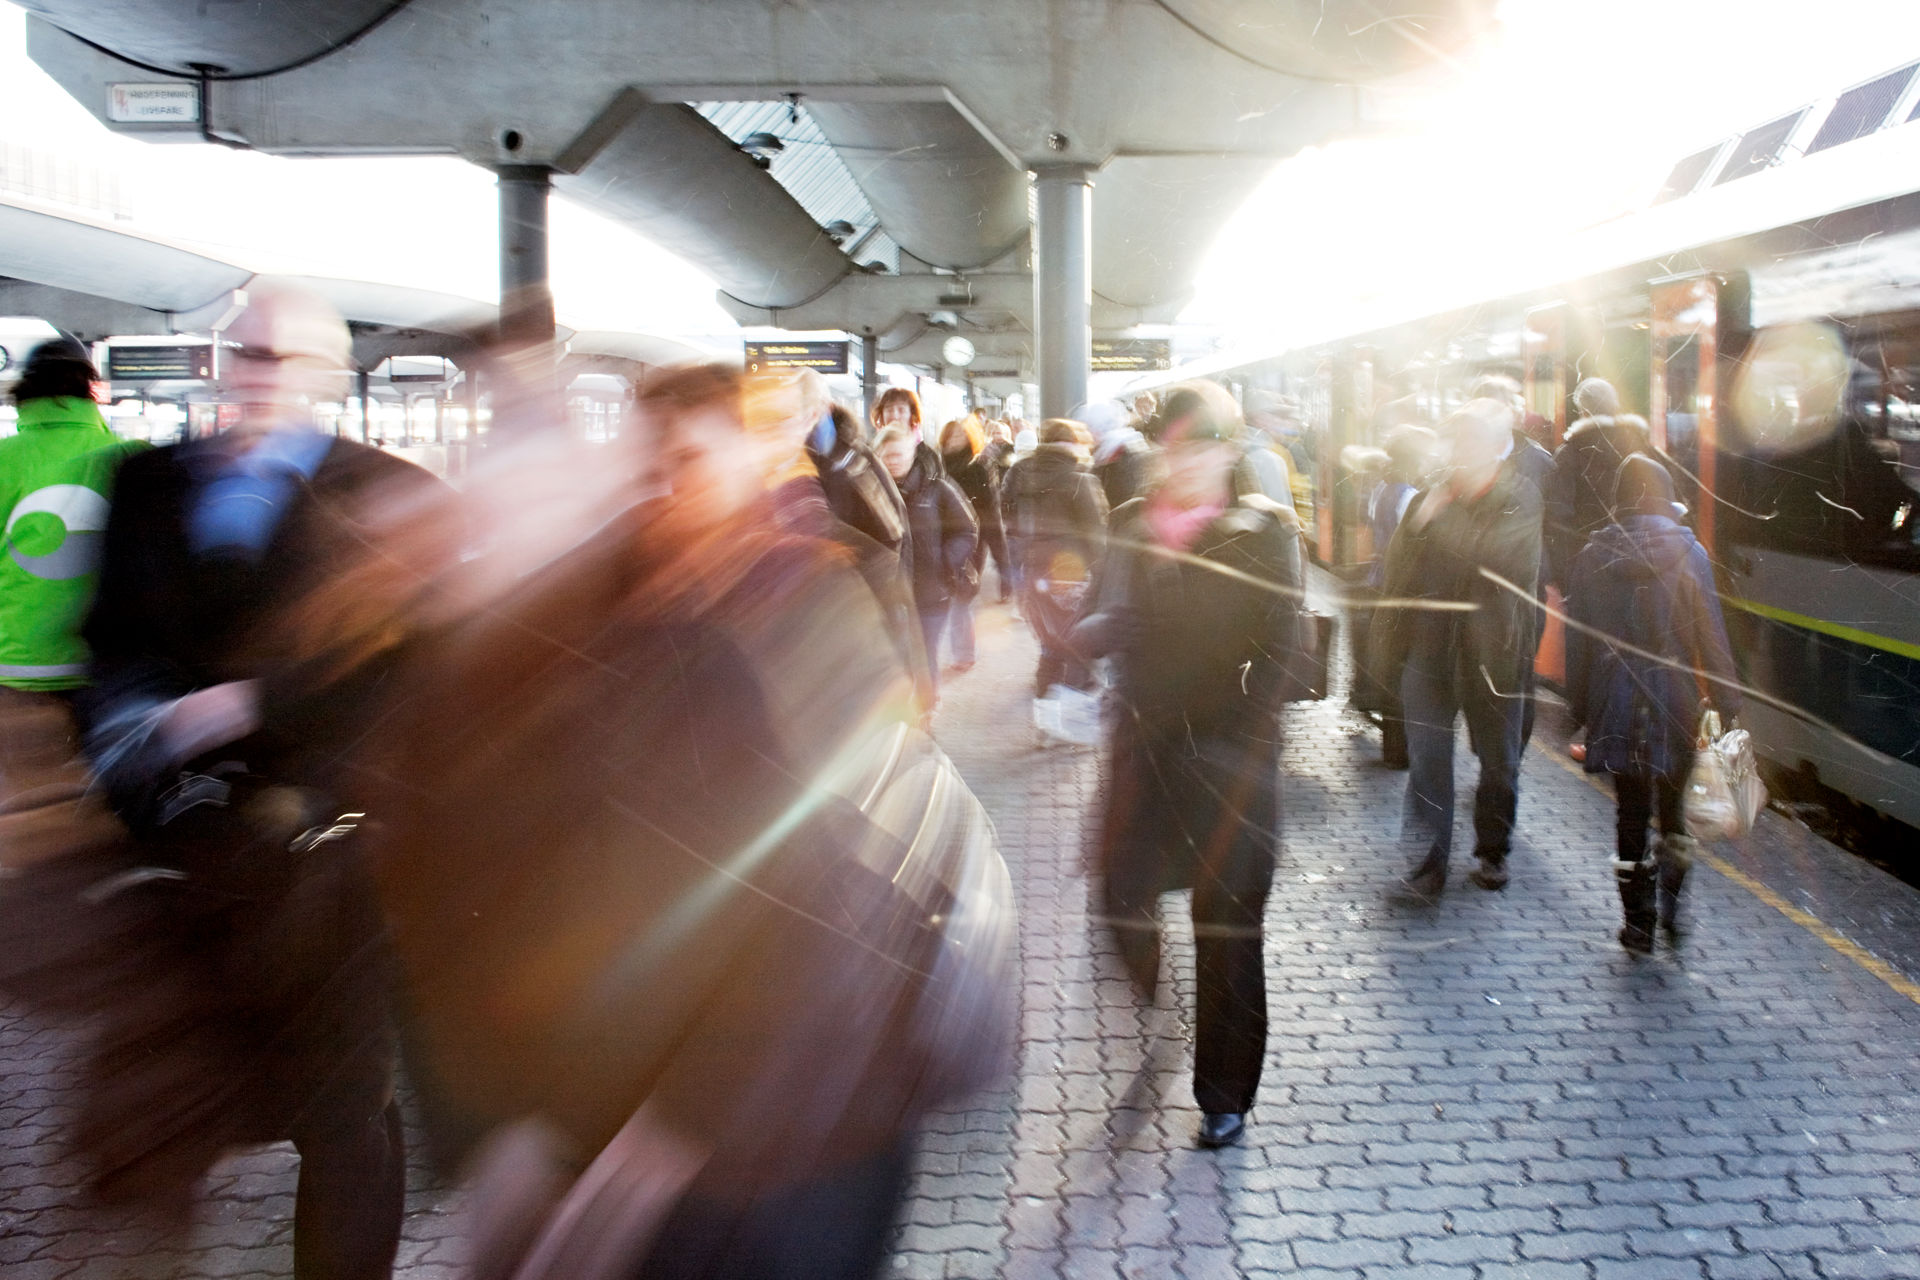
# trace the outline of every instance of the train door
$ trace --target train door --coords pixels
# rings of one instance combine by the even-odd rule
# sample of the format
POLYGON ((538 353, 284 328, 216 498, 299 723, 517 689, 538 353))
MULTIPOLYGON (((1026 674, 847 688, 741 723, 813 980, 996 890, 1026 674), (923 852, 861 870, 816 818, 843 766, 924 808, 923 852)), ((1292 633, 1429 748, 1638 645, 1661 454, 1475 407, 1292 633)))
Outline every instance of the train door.
POLYGON ((1351 565, 1357 550, 1353 540, 1353 527, 1365 525, 1364 520, 1355 521, 1351 495, 1340 490, 1351 489, 1341 463, 1343 449, 1350 445, 1373 443, 1374 383, 1373 351, 1363 347, 1337 355, 1333 361, 1329 427, 1322 435, 1316 459, 1318 474, 1312 477, 1315 539, 1323 562, 1336 568, 1351 565))
MULTIPOLYGON (((1568 355, 1570 308, 1561 302, 1527 312, 1523 336, 1523 396, 1530 411, 1538 413, 1548 421, 1548 448, 1557 450, 1570 424, 1569 396, 1571 390, 1568 355)), ((1556 686, 1565 687, 1565 629, 1560 617, 1563 601, 1558 589, 1549 584, 1546 592, 1548 609, 1535 658, 1536 676, 1556 686)))
POLYGON ((1715 409, 1720 282, 1712 276, 1696 275, 1656 281, 1650 285, 1651 354, 1649 423, 1653 443, 1679 465, 1682 499, 1691 510, 1697 535, 1711 553, 1714 547, 1717 426, 1715 409))
POLYGON ((1570 389, 1566 382, 1566 308, 1564 303, 1530 310, 1526 316, 1523 337, 1523 393, 1528 409, 1546 419, 1549 425, 1549 449, 1557 448, 1563 439, 1568 425, 1568 397, 1570 389))

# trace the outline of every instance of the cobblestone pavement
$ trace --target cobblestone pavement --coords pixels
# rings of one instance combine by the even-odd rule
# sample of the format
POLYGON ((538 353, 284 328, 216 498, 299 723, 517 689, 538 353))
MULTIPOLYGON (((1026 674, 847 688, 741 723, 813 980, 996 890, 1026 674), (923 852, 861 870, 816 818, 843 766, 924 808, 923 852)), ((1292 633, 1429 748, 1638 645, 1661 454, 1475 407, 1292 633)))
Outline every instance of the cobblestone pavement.
MULTIPOLYGON (((1618 910, 1607 867, 1612 802, 1540 745, 1525 762, 1513 885, 1496 896, 1455 880, 1437 908, 1408 910, 1388 903, 1403 776, 1377 767, 1377 737, 1335 699, 1288 711, 1286 847, 1267 920, 1272 1044, 1246 1145, 1218 1153, 1196 1151, 1189 1071, 1190 952, 1181 945, 1183 911, 1171 909, 1170 988, 1143 1008, 1087 919, 1082 831, 1099 782, 1094 752, 1035 749, 1026 719, 1032 644, 1003 607, 983 610, 980 667, 950 684, 935 730, 995 817, 1022 911, 1023 1032, 1017 1082, 933 1120, 889 1270, 897 1277, 1427 1277, 1436 1280, 1920 1276, 1920 1006, 1740 883, 1704 868, 1689 886, 1696 926, 1683 951, 1636 961, 1613 942, 1618 910)), ((288 1276, 294 1159, 284 1146, 232 1158, 215 1173, 191 1234, 173 1240, 134 1217, 81 1209, 56 1136, 71 1097, 71 1031, 0 1009, 0 1277, 11 1280, 288 1276)), ((1770 885, 1779 903, 1837 924, 1831 906, 1890 928, 1915 918, 1920 895, 1771 814, 1744 849, 1719 849, 1725 864, 1770 885)), ((439 1280, 456 1272, 459 1199, 416 1169, 398 1275, 439 1280)))
MULTIPOLYGON (((892 1265, 895 1276, 1430 1278, 1434 1280, 1920 1276, 1920 1006, 1725 875, 1702 868, 1688 885, 1696 925, 1682 952, 1635 960, 1615 943, 1619 907, 1609 872, 1612 800, 1557 757, 1550 711, 1525 764, 1512 885, 1498 895, 1465 884, 1461 865, 1437 908, 1399 908, 1388 901, 1404 776, 1378 767, 1378 737, 1336 698, 1288 710, 1285 852, 1268 914, 1270 1056, 1245 1146, 1217 1153, 1195 1150, 1189 1050, 1190 952, 1175 946, 1173 989, 1141 1008, 1107 943, 1088 929, 1082 822, 1099 786, 1094 753, 1034 749, 1024 726, 1031 644, 1002 610, 986 611, 980 668, 952 687, 935 729, 996 819, 1021 908, 1024 1025, 1017 1088, 940 1119, 929 1134, 892 1265)), ((1769 813, 1744 849, 1719 848, 1722 861, 1766 881, 1771 857, 1791 864, 1774 890, 1784 906, 1883 901, 1911 922, 1916 892, 1769 813)), ((1166 918, 1177 937, 1185 913, 1171 897, 1166 918)), ((1461 750, 1462 796, 1474 766, 1461 750)))

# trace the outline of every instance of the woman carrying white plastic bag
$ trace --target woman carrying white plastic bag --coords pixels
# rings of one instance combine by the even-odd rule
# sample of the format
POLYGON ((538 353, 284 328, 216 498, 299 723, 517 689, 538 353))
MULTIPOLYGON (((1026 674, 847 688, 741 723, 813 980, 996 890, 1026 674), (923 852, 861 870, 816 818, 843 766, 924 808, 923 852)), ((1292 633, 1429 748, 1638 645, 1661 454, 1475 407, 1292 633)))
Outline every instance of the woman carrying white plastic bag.
POLYGON ((1695 846, 1684 821, 1701 698, 1731 717, 1740 707, 1735 673, 1706 551, 1680 522, 1670 475, 1657 461, 1637 453, 1624 460, 1617 475, 1612 523, 1595 532, 1575 560, 1569 577, 1567 685, 1574 718, 1586 728, 1585 770, 1613 774, 1618 798, 1616 876, 1623 908, 1622 947, 1641 955, 1652 951, 1655 919, 1672 943, 1680 935, 1679 900, 1695 846), (1657 816, 1662 838, 1649 848, 1648 821, 1657 816))

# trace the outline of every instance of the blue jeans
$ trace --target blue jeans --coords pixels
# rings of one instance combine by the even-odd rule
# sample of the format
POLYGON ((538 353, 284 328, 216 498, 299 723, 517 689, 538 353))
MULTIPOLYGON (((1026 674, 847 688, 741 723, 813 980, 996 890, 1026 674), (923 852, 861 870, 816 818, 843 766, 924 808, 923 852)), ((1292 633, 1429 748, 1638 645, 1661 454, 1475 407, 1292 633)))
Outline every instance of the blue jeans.
POLYGON ((951 649, 951 657, 954 663, 970 665, 976 660, 976 643, 973 608, 974 600, 955 597, 950 601, 947 611, 947 631, 951 649))
POLYGON ((1409 764, 1409 778, 1403 824, 1403 843, 1416 866, 1431 859, 1444 867, 1450 851, 1454 810, 1455 717, 1464 711, 1480 770, 1474 801, 1475 855, 1503 860, 1509 848, 1515 819, 1525 697, 1501 695, 1489 688, 1484 675, 1455 654, 1416 654, 1410 656, 1400 682, 1409 764))

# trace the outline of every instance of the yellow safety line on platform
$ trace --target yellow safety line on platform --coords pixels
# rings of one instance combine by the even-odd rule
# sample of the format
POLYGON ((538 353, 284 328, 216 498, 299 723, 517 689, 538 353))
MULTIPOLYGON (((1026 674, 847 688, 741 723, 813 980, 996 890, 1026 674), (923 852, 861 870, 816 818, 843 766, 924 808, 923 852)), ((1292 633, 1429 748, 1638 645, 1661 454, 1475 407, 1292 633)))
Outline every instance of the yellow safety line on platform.
MULTIPOLYGON (((1920 984, 1843 935, 1812 914, 1792 904, 1766 885, 1749 876, 1718 856, 1701 850, 1696 859, 1749 892, 1757 898, 1812 934, 1831 949, 1854 963, 1912 1002, 1920 1005, 1920 984)), ((1573 761, 1538 743, 1533 743, 1534 748, 1558 765, 1581 778, 1610 800, 1614 798, 1604 784, 1573 761)))

